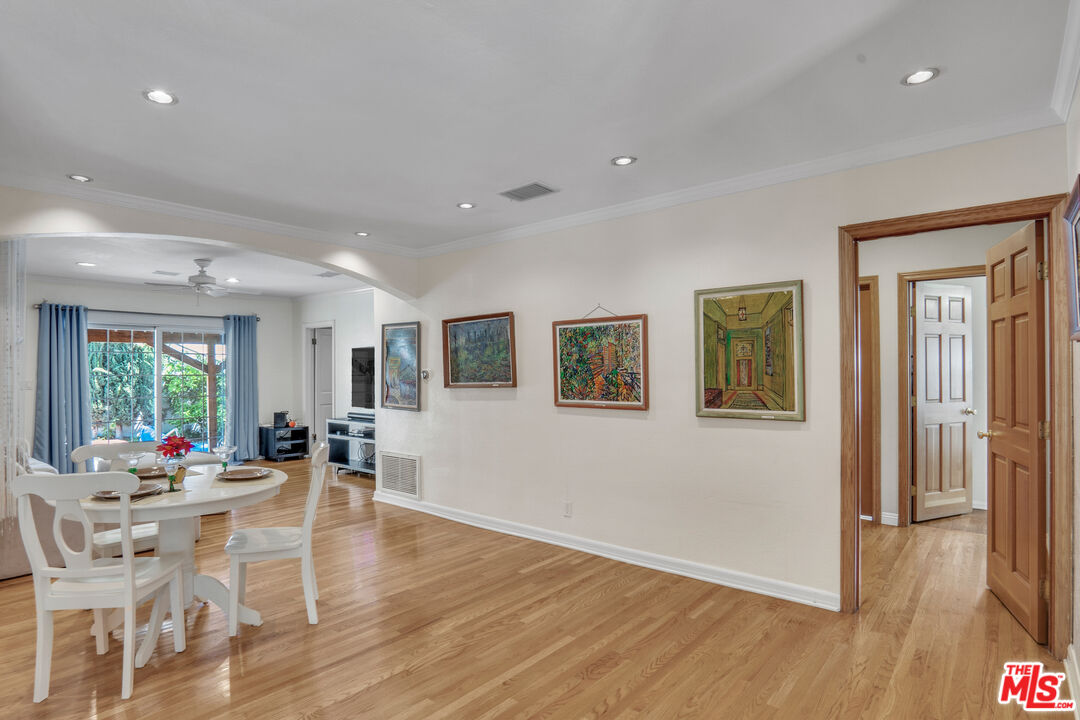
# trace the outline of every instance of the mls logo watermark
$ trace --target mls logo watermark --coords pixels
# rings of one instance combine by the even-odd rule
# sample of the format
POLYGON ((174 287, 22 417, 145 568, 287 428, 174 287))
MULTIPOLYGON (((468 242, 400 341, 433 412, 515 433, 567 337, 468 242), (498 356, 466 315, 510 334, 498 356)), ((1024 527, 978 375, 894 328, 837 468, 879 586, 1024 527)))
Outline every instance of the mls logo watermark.
POLYGON ((1044 672, 1042 662, 1005 663, 997 702, 1004 705, 1014 701, 1028 711, 1074 711, 1076 701, 1059 699, 1061 687, 1066 677, 1064 673, 1044 672))

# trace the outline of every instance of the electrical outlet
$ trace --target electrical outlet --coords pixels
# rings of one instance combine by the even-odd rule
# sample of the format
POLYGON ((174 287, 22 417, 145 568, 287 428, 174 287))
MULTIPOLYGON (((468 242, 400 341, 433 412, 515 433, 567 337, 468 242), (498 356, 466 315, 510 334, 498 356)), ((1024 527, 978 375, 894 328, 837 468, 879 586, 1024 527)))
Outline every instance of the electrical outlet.
POLYGON ((573 510, 573 503, 570 501, 566 501, 564 504, 564 511, 563 516, 566 518, 571 518, 573 510))

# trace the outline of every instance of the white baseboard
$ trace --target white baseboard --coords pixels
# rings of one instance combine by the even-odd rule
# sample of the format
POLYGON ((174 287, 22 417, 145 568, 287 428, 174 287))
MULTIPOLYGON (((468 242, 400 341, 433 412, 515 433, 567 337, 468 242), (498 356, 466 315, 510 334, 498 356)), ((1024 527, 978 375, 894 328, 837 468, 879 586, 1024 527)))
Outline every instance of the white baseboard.
POLYGON ((882 524, 893 526, 898 526, 898 513, 881 512, 881 520, 882 524))
POLYGON ((778 580, 592 540, 568 534, 527 525, 404 497, 376 489, 374 500, 422 512, 477 527, 572 549, 639 566, 804 604, 836 611, 840 610, 840 594, 778 580))
MULTIPOLYGON (((1077 649, 1075 644, 1070 644, 1068 648, 1066 656, 1063 662, 1065 668, 1069 690, 1069 696, 1075 699, 1080 699, 1080 668, 1077 657, 1077 649)), ((1080 720, 1080 702, 1078 702, 1074 710, 1074 717, 1078 720, 1080 720)))
POLYGON ((978 510, 987 510, 987 505, 986 501, 973 501, 972 505, 973 509, 978 510))

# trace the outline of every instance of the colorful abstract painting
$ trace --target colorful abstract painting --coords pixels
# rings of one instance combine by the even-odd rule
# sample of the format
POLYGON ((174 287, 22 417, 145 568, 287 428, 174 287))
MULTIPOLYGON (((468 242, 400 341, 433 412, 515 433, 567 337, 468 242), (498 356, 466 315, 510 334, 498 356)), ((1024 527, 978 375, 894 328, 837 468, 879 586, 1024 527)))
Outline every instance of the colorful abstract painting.
POLYGON ((574 320, 553 323, 555 404, 561 406, 646 410, 648 404, 647 315, 617 316, 602 320, 574 320))
POLYGON ((515 387, 517 383, 513 313, 508 312, 443 320, 443 331, 444 386, 450 388, 473 387, 485 388, 502 387, 515 387))
POLYGON ((409 322, 405 323, 383 324, 382 329, 382 407, 387 408, 419 411, 420 407, 418 387, 419 368, 419 342, 420 322, 409 322))
POLYGON ((802 281, 791 282, 709 289, 695 292, 697 416, 706 417, 731 417, 772 420, 805 420, 802 344, 802 281))

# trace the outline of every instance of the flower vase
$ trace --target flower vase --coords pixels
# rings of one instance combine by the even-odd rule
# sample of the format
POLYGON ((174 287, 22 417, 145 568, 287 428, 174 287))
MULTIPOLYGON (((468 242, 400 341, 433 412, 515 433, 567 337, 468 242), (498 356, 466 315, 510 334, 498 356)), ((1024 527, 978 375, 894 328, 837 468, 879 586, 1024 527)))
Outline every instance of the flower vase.
POLYGON ((166 463, 166 470, 169 481, 169 485, 168 492, 179 492, 183 488, 175 487, 183 482, 187 468, 179 464, 182 458, 170 458, 166 463))

